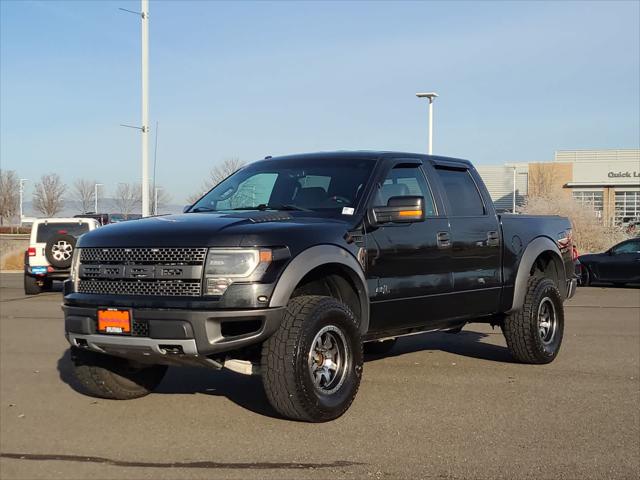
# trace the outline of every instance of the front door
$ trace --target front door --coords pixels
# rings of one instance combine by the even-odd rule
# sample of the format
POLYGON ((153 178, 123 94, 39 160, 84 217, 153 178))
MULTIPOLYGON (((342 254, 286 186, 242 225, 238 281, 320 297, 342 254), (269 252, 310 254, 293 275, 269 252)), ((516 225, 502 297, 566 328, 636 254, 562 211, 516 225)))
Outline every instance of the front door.
POLYGON ((367 273, 372 304, 371 309, 370 332, 391 331, 408 327, 434 324, 446 317, 446 294, 452 290, 452 278, 449 266, 450 254, 448 221, 434 202, 434 197, 419 163, 396 162, 382 177, 370 206, 386 206, 389 198, 398 196, 419 195, 424 197, 426 219, 421 222, 406 224, 385 224, 374 227, 367 232, 368 263, 367 273))

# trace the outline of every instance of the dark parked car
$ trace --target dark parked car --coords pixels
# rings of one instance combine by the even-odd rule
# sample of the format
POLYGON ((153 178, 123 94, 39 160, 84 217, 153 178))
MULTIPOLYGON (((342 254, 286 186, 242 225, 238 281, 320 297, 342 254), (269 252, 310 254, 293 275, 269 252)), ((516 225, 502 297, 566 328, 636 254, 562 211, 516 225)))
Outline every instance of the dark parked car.
POLYGON ((496 215, 490 196, 476 170, 469 161, 416 154, 384 152, 341 152, 271 158, 248 165, 220 183, 180 215, 168 215, 110 225, 81 237, 74 257, 72 279, 64 285, 65 327, 75 374, 90 395, 115 399, 142 397, 160 383, 168 365, 196 365, 261 374, 267 398, 282 416, 305 421, 328 421, 346 412, 357 394, 363 367, 363 349, 379 353, 392 348, 397 337, 428 331, 458 332, 469 321, 501 326, 511 355, 522 363, 543 364, 554 361, 563 339, 563 301, 573 295, 577 283, 573 271, 571 228, 568 219, 557 216, 496 215))
POLYGON ((596 254, 586 254, 579 257, 582 275, 580 285, 587 286, 594 282, 602 282, 613 283, 621 286, 630 283, 640 283, 640 238, 634 238, 622 242, 614 246, 605 252, 596 254))

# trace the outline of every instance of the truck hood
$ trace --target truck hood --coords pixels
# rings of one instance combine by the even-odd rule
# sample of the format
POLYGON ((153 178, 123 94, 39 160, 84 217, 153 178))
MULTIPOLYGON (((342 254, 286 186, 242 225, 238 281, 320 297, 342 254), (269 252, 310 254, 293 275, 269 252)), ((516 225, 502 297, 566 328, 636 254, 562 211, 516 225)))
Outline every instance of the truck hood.
POLYGON ((102 248, 119 247, 208 247, 267 246, 288 245, 290 241, 310 245, 330 240, 334 244, 336 239, 341 239, 351 226, 349 222, 331 218, 310 217, 298 212, 259 211, 224 213, 193 213, 153 217, 122 222, 105 226, 84 234, 79 238, 77 246, 81 248, 98 247, 102 248))

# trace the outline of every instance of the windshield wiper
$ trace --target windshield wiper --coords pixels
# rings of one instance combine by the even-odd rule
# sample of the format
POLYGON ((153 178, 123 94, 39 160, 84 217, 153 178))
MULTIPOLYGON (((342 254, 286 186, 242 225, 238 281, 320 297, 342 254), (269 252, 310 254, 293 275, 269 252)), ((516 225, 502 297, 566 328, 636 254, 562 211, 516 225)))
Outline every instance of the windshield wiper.
POLYGON ((268 207, 274 210, 293 211, 298 211, 311 212, 312 210, 294 205, 290 204, 281 204, 283 205, 278 205, 270 206, 268 207))
POLYGON ((277 205, 273 205, 261 204, 256 206, 238 207, 231 210, 257 210, 262 211, 269 210, 292 211, 300 211, 311 212, 311 210, 293 205, 289 204, 277 205))
POLYGON ((187 213, 211 212, 214 212, 218 210, 208 207, 197 207, 187 213))

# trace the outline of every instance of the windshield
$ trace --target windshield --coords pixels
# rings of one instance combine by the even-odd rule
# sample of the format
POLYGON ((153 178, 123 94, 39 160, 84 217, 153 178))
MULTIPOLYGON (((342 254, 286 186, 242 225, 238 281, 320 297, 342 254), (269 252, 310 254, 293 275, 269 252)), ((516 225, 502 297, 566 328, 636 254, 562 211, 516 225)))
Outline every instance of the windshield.
POLYGON ((295 210, 353 214, 353 209, 357 208, 372 170, 375 164, 375 159, 351 159, 323 157, 308 158, 267 160, 254 163, 240 170, 216 186, 192 206, 191 212, 268 209, 295 210))

